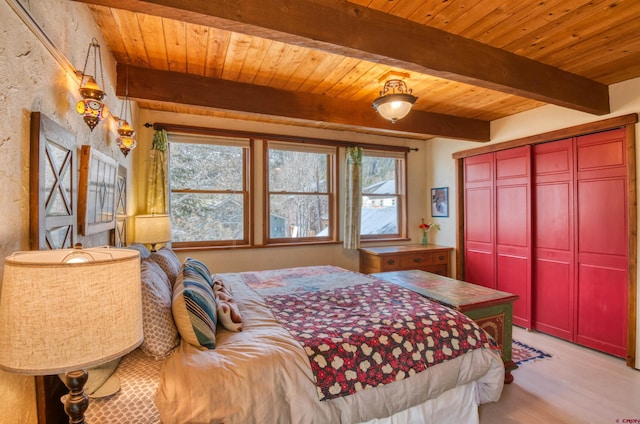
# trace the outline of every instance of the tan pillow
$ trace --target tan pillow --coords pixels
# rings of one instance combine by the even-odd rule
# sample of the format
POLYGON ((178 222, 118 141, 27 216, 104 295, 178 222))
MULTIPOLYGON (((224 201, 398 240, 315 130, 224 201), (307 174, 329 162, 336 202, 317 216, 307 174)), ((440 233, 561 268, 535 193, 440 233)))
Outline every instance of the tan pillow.
POLYGON ((173 250, 169 248, 163 247, 159 251, 155 252, 151 252, 150 257, 151 260, 157 263, 160 267, 160 268, 166 273, 172 288, 175 284, 176 279, 181 267, 181 263, 179 259, 173 250))
POLYGON ((144 338, 140 349, 148 355, 156 359, 162 359, 168 356, 179 344, 179 335, 172 314, 172 290, 167 276, 157 263, 145 259, 141 263, 141 272, 143 319, 143 332, 144 338))

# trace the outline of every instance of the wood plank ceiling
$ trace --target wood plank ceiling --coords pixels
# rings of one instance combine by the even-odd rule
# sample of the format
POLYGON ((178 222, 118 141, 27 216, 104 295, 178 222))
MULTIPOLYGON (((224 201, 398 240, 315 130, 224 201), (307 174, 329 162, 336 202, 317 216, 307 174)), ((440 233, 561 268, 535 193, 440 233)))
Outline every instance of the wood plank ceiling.
POLYGON ((488 122, 550 103, 598 115, 609 113, 608 85, 640 76, 640 1, 634 0, 282 0, 207 1, 169 0, 76 0, 89 4, 101 31, 118 64, 117 94, 123 97, 128 77, 129 94, 142 108, 268 122, 422 139, 438 136, 479 141, 490 140, 488 122), (390 77, 404 79, 418 99, 410 115, 393 125, 377 115, 370 105, 390 77))

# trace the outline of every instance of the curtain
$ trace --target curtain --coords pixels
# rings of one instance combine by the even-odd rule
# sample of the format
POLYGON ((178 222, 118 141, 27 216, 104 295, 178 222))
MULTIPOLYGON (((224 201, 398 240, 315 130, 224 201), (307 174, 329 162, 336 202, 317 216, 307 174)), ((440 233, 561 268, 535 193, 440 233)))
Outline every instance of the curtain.
POLYGON ((155 132, 151 148, 149 172, 148 177, 147 206, 147 214, 164 214, 168 213, 168 167, 166 155, 168 144, 167 132, 163 129, 155 132))
POLYGON ((362 148, 358 147, 348 147, 346 150, 346 173, 345 196, 344 236, 344 248, 349 249, 358 249, 360 246, 361 209, 362 205, 362 183, 361 179, 362 171, 362 148))

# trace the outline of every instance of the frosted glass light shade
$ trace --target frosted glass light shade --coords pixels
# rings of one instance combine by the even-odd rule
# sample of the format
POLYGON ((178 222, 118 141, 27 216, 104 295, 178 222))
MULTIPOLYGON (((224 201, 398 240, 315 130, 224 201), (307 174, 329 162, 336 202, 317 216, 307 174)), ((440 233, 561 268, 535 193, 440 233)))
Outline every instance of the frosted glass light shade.
POLYGON ((135 241, 139 243, 155 245, 154 244, 167 242, 171 240, 171 232, 170 219, 169 215, 163 214, 153 214, 151 215, 139 215, 135 217, 135 241))
POLYGON ((401 80, 393 79, 386 82, 383 89, 380 93, 380 97, 376 98, 373 103, 373 108, 384 118, 394 123, 406 116, 418 98, 412 95, 412 90, 408 88, 405 82, 401 80))
POLYGON ((10 372, 34 375, 57 374, 101 364, 122 356, 139 346, 143 337, 139 252, 134 250, 103 247, 84 249, 64 249, 17 252, 5 258, 3 282, 0 298, 0 368, 10 372))
POLYGON ((378 99, 374 102, 374 106, 379 114, 384 118, 394 123, 398 120, 406 116, 411 110, 412 106, 415 102, 416 97, 406 94, 389 94, 378 99))

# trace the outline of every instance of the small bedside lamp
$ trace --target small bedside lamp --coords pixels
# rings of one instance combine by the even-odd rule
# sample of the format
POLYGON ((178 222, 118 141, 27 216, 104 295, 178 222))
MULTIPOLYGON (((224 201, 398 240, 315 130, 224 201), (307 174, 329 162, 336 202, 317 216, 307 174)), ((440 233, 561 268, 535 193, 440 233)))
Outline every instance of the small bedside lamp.
POLYGON ((169 215, 163 214, 153 214, 149 215, 137 215, 135 218, 135 240, 137 243, 150 244, 152 253, 156 251, 155 246, 159 243, 165 243, 171 240, 171 232, 170 219, 169 215))
POLYGON ((0 295, 0 369, 15 373, 33 375, 47 375, 65 373, 65 383, 71 392, 62 398, 70 422, 84 423, 84 417, 89 401, 83 387, 87 379, 86 368, 101 364, 125 355, 141 344, 143 336, 139 253, 134 250, 103 247, 85 249, 84 248, 16 252, 5 258, 3 283, 0 295))

